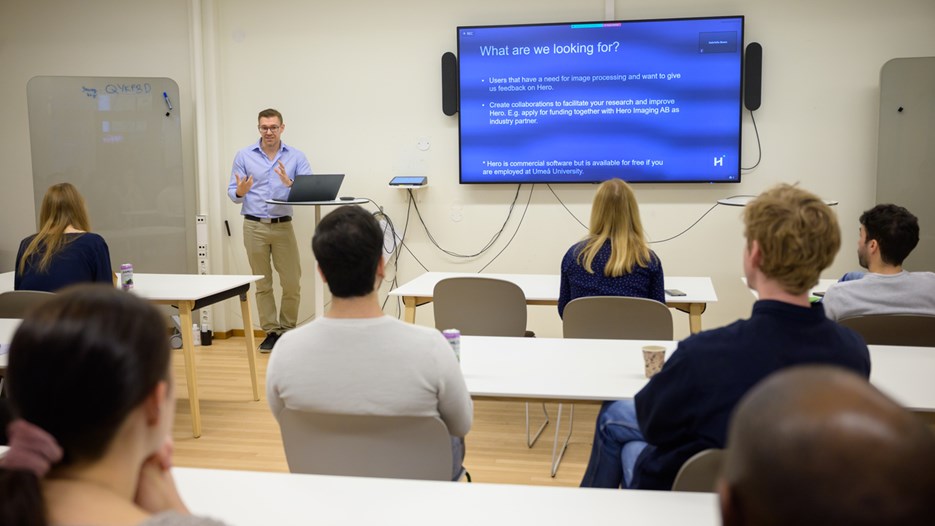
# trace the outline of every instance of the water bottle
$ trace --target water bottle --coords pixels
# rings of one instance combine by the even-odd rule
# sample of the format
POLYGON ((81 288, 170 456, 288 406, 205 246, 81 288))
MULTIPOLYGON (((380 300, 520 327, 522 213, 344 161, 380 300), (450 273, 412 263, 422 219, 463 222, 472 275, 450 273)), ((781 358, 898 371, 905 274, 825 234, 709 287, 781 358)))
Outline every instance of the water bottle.
POLYGON ((201 333, 197 323, 193 323, 192 328, 192 341, 194 346, 201 346, 201 333))
POLYGON ((450 345, 458 361, 460 362, 460 340, 461 334, 458 329, 448 329, 443 331, 444 336, 450 345))
POLYGON ((125 263, 120 266, 120 277, 121 286, 122 290, 127 291, 131 290, 133 287, 133 269, 132 264, 125 263))

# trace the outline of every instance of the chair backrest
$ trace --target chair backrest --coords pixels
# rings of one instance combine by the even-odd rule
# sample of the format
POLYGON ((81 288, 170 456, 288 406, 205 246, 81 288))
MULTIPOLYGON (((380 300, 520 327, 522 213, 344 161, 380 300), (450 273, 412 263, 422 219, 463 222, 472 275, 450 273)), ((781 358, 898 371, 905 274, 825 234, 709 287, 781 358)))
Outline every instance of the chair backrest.
POLYGON ((439 330, 452 329, 459 329, 462 335, 501 336, 524 336, 527 322, 527 309, 525 296, 521 288, 514 283, 498 279, 475 277, 457 277, 440 280, 436 285, 433 294, 435 325, 439 330))
POLYGON ((565 338, 610 339, 673 340, 673 325, 671 313, 666 305, 650 299, 618 296, 578 297, 567 304, 563 313, 563 334, 565 338))
POLYGON ((22 318, 28 309, 33 306, 41 304, 55 297, 54 293, 41 291, 19 290, 0 293, 0 318, 22 318))
POLYGON ((279 418, 285 453, 290 471, 296 473, 451 481, 452 477, 452 459, 451 438, 443 421, 433 417, 354 415, 317 413, 284 409, 279 418))
POLYGON ((862 336, 867 344, 935 347, 935 316, 900 314, 870 315, 852 317, 840 320, 840 324, 857 332, 862 336))
POLYGON ((708 449, 695 454, 684 463, 677 474, 671 491, 698 492, 716 492, 716 486, 726 450, 720 449, 708 449))

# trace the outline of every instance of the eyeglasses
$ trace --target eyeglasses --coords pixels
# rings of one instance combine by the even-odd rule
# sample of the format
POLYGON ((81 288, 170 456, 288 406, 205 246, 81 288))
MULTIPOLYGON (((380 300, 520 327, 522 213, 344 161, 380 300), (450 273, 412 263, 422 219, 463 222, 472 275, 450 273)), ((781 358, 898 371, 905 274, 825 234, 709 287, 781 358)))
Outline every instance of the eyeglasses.
POLYGON ((262 133, 264 133, 264 134, 268 132, 277 133, 281 128, 281 126, 277 125, 275 126, 258 126, 258 130, 262 133))

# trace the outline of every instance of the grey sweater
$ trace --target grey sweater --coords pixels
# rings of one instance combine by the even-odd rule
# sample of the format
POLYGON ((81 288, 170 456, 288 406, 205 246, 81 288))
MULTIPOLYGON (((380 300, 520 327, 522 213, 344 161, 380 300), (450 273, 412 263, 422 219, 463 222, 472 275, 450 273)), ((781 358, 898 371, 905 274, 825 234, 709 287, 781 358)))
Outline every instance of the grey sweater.
POLYGON ((441 417, 452 436, 463 437, 470 431, 473 415, 473 406, 458 363, 449 344, 438 330, 404 323, 392 317, 385 316, 378 318, 350 319, 321 318, 286 333, 277 341, 268 365, 266 389, 270 407, 277 418, 283 408, 333 413, 441 417))
POLYGON ((868 273, 861 279, 837 283, 828 288, 822 302, 827 316, 831 319, 838 320, 855 316, 874 314, 916 314, 935 315, 935 272, 911 272, 903 271, 897 274, 888 275, 872 273, 868 273))

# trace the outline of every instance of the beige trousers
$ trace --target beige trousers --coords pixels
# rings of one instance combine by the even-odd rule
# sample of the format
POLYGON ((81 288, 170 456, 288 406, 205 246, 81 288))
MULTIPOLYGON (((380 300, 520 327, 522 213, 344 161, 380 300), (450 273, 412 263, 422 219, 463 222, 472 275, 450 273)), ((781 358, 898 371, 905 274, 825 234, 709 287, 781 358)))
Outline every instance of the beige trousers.
POLYGON ((261 326, 264 331, 280 333, 296 327, 300 297, 300 282, 301 272, 298 249, 294 232, 292 222, 269 224, 244 219, 243 231, 244 243, 252 273, 265 276, 256 283, 256 300, 261 326), (272 269, 274 266, 278 274, 282 291, 281 298, 281 307, 278 314, 273 291, 272 269))

